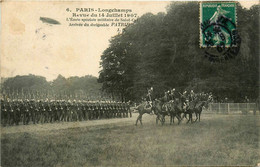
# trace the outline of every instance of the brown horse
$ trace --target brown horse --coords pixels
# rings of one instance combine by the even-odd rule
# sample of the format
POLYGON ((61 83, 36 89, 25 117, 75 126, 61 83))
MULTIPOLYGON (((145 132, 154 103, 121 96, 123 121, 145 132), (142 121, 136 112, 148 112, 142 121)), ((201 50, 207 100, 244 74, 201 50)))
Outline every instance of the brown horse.
POLYGON ((180 124, 181 120, 181 112, 183 111, 175 108, 178 108, 178 105, 177 103, 174 103, 174 101, 170 101, 166 103, 165 106, 166 106, 168 111, 169 111, 170 117, 170 124, 173 124, 174 122, 174 120, 175 116, 178 120, 178 124, 180 124), (176 104, 177 106, 175 106, 176 104))
POLYGON ((177 110, 174 108, 176 107, 174 101, 166 102, 165 102, 160 99, 161 100, 155 100, 153 104, 153 108, 156 115, 157 115, 156 119, 156 123, 157 125, 159 120, 160 120, 163 126, 165 122, 165 116, 170 116, 170 124, 173 124, 174 122, 174 118, 175 116, 178 120, 178 125, 181 121, 181 113, 177 110))
POLYGON ((200 118, 203 107, 208 108, 209 101, 200 101, 196 106, 194 109, 194 111, 196 116, 195 123, 199 118, 199 122, 200 122, 200 118))
POLYGON ((138 110, 139 116, 137 117, 136 124, 135 123, 136 127, 139 120, 141 125, 142 125, 142 115, 146 113, 149 114, 151 114, 153 109, 153 107, 148 108, 146 107, 147 103, 145 102, 142 103, 135 108, 138 110))
POLYGON ((187 123, 191 122, 192 123, 193 123, 192 114, 195 113, 196 118, 194 122, 196 122, 198 119, 200 123, 200 118, 203 107, 206 107, 207 109, 209 101, 192 101, 192 103, 191 101, 188 109, 187 109, 185 114, 188 114, 189 116, 188 122, 187 123))
POLYGON ((165 124, 165 116, 169 114, 168 113, 165 109, 163 101, 159 100, 155 100, 153 103, 153 108, 154 112, 156 115, 156 123, 157 125, 159 120, 163 126, 164 122, 165 124))

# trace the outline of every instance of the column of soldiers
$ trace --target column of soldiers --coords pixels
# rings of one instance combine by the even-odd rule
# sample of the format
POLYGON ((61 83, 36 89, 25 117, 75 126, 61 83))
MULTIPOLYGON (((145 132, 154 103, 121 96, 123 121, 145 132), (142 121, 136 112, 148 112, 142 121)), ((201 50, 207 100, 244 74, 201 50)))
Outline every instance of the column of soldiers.
POLYGON ((3 126, 10 125, 9 126, 22 124, 27 125, 30 123, 36 124, 41 123, 66 122, 75 121, 93 120, 100 119, 119 118, 132 117, 132 114, 130 110, 130 103, 121 102, 91 101, 79 101, 49 100, 41 101, 43 100, 5 100, 1 99, 1 122, 3 126))

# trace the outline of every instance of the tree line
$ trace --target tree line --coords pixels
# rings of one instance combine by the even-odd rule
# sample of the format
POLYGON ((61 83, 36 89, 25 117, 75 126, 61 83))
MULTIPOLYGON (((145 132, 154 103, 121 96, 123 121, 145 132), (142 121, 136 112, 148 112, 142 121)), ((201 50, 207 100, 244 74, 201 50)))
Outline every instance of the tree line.
POLYGON ((2 95, 6 98, 15 99, 47 99, 45 98, 56 100, 64 100, 68 99, 75 100, 73 99, 80 100, 101 100, 105 98, 109 98, 109 96, 101 92, 101 84, 97 82, 97 78, 93 76, 89 75, 81 77, 73 76, 74 77, 65 78, 64 76, 60 75, 52 81, 47 81, 45 77, 30 74, 28 75, 24 75, 20 76, 18 75, 14 77, 8 78, 2 78, 1 91, 2 95))
POLYGON ((236 57, 222 62, 210 62, 204 55, 206 50, 199 47, 199 4, 196 2, 174 2, 167 6, 167 12, 158 14, 146 13, 124 29, 121 33, 111 38, 109 47, 102 54, 100 63, 101 69, 98 80, 102 85, 102 90, 115 96, 119 97, 123 100, 139 100, 147 93, 147 89, 152 86, 154 89, 155 96, 163 96, 164 92, 172 88, 176 88, 180 92, 186 90, 193 90, 197 92, 212 92, 217 100, 227 98, 231 99, 235 102, 241 102, 245 96, 255 100, 258 97, 259 83, 259 5, 254 5, 249 9, 243 8, 238 2, 237 7, 237 18, 238 32, 241 39, 240 51, 236 57))

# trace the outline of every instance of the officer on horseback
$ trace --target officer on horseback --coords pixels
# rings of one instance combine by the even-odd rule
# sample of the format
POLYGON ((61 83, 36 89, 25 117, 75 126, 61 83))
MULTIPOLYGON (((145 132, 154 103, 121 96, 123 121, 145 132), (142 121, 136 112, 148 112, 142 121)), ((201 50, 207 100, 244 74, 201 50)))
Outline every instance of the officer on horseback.
POLYGON ((175 90, 175 88, 173 88, 170 92, 170 96, 169 94, 170 100, 175 100, 176 96, 175 93, 176 95, 175 90))
POLYGON ((146 99, 147 105, 146 103, 146 108, 152 108, 152 104, 153 94, 153 88, 152 86, 149 90, 148 88, 148 93, 147 94, 146 99))

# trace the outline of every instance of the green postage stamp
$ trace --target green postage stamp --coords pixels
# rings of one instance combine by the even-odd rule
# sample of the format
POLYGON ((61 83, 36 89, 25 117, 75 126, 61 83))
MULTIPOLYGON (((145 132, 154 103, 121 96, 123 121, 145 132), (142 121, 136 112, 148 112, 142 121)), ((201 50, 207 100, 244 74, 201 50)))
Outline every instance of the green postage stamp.
POLYGON ((200 47, 229 47, 236 46, 236 24, 237 20, 236 15, 236 2, 201 2, 200 5, 200 47))

